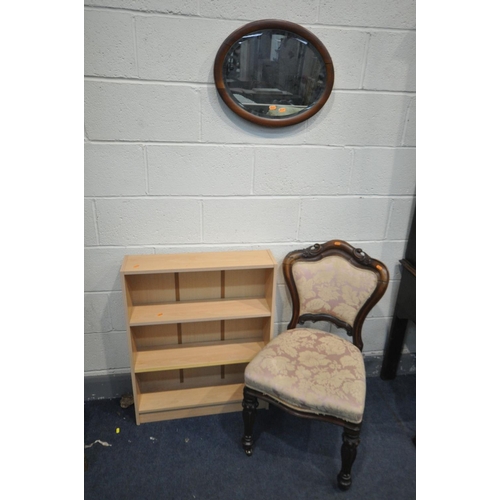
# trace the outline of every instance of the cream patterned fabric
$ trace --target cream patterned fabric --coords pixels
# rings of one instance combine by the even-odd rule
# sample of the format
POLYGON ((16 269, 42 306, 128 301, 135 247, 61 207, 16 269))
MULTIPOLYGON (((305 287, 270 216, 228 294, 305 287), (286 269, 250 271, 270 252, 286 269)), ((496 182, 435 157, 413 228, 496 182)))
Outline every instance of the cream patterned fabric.
POLYGON ((363 305, 373 292, 377 285, 377 276, 374 272, 356 267, 343 258, 336 256, 330 256, 314 262, 296 262, 291 270, 298 289, 300 304, 300 315, 308 313, 325 313, 336 317, 352 326, 356 315, 363 305))
POLYGON ((289 407, 305 411, 335 416, 354 423, 360 423, 363 417, 366 389, 364 360, 360 351, 352 343, 337 336, 317 329, 297 328, 280 334, 263 348, 247 366, 245 373, 245 384, 249 387, 273 397, 289 407))

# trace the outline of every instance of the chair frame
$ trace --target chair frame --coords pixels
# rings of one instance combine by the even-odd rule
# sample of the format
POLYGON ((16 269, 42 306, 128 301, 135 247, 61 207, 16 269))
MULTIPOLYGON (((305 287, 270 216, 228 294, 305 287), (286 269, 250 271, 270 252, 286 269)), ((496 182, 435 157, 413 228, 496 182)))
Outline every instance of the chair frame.
MULTIPOLYGON (((359 248, 355 248, 343 240, 332 240, 322 244, 316 244, 307 248, 290 252, 283 261, 283 271, 286 284, 291 295, 292 305, 292 317, 287 329, 293 329, 307 321, 315 322, 320 321, 326 321, 346 330, 347 334, 352 337, 353 344, 361 351, 363 347, 362 334, 362 327, 368 313, 384 295, 389 282, 389 272, 383 263, 369 256, 359 248), (306 314, 300 315, 300 303, 298 291, 292 272, 292 268, 295 263, 301 261, 316 261, 335 255, 343 257, 356 267, 373 271, 378 275, 377 286, 358 312, 352 326, 329 314, 306 314)), ((360 434, 362 422, 357 424, 332 416, 302 411, 288 407, 269 396, 265 394, 245 386, 244 390, 243 407, 244 435, 242 439, 242 445, 245 452, 249 457, 253 452, 253 430, 259 398, 295 416, 329 422, 343 427, 341 454, 342 466, 337 478, 338 485, 341 490, 348 490, 352 483, 351 470, 357 454, 357 448, 360 442, 360 434)))

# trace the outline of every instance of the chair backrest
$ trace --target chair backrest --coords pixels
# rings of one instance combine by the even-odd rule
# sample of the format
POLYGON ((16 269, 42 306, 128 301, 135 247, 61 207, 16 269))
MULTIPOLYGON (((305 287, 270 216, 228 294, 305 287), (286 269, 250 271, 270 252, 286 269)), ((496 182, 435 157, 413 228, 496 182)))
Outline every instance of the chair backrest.
POLYGON ((361 332, 363 323, 368 313, 383 296, 387 288, 389 280, 389 272, 383 263, 370 257, 363 251, 342 240, 332 240, 322 244, 316 244, 305 249, 290 252, 283 261, 283 269, 285 280, 291 295, 293 314, 287 329, 296 328, 297 324, 302 324, 306 321, 328 321, 346 330, 353 339, 353 343, 361 350, 363 346, 361 332))

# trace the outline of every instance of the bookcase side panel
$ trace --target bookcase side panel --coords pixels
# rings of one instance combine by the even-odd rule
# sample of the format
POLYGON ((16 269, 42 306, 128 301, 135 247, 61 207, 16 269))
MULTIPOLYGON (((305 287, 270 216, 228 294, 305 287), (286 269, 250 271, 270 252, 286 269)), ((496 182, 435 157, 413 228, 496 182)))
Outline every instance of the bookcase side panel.
POLYGON ((132 299, 127 278, 124 274, 121 274, 121 281, 123 300, 125 320, 127 332, 127 336, 131 374, 131 381, 133 397, 135 403, 134 407, 136 423, 139 425, 139 411, 137 402, 140 400, 140 389, 134 372, 135 356, 137 350, 137 346, 135 340, 132 335, 130 324, 130 320, 132 307, 132 299))
POLYGON ((266 334, 264 340, 267 344, 274 336, 274 325, 276 310, 275 312, 276 304, 276 298, 277 276, 277 267, 268 270, 266 275, 265 288, 265 297, 267 302, 270 309, 271 315, 268 328, 266 330, 266 334))

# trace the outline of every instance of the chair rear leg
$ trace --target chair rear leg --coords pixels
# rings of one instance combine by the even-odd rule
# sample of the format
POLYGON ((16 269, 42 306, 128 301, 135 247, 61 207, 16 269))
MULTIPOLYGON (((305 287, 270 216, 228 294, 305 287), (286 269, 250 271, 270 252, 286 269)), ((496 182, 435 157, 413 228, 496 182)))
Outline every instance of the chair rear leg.
POLYGON ((360 442, 360 430, 353 430, 345 428, 342 435, 343 441, 341 449, 342 468, 337 477, 338 485, 341 490, 348 490, 352 484, 351 470, 357 454, 357 448, 360 442))
POLYGON ((243 448, 247 456, 251 456, 253 451, 253 426, 255 421, 256 413, 257 408, 259 404, 256 397, 248 393, 246 386, 244 389, 244 396, 242 404, 243 408, 244 434, 242 441, 243 448))

